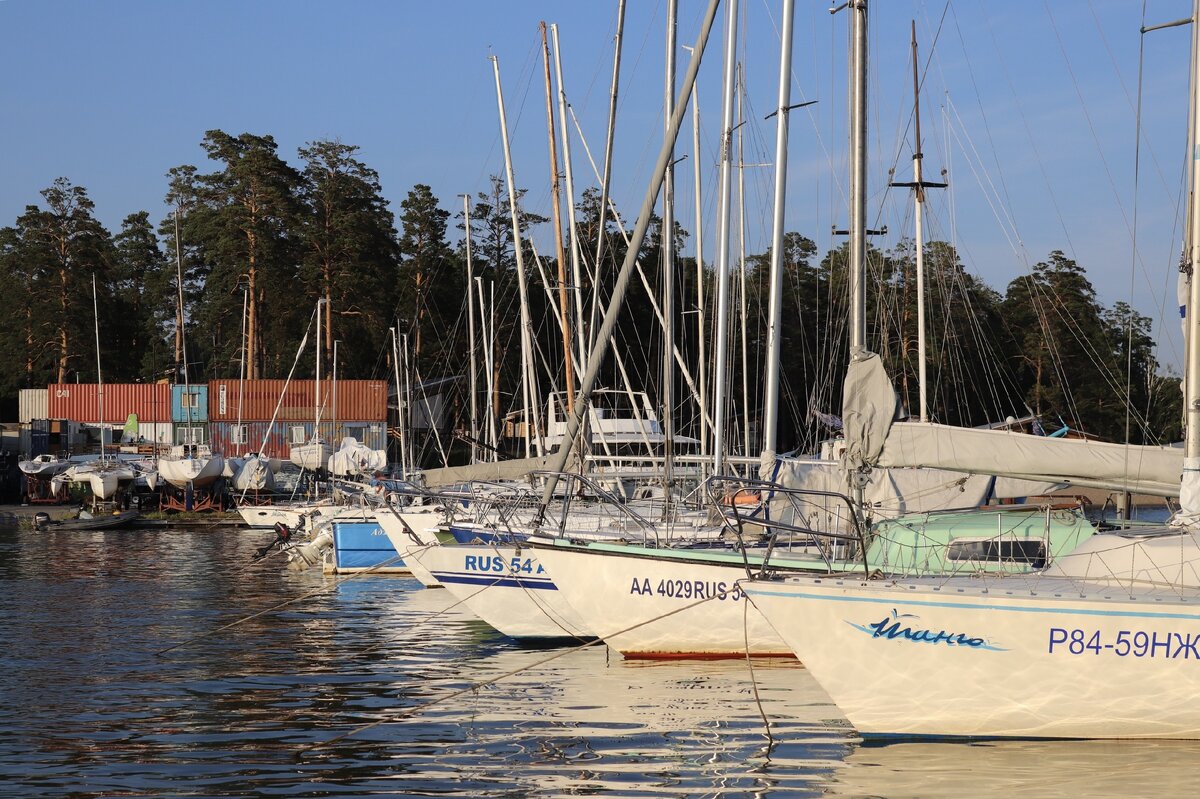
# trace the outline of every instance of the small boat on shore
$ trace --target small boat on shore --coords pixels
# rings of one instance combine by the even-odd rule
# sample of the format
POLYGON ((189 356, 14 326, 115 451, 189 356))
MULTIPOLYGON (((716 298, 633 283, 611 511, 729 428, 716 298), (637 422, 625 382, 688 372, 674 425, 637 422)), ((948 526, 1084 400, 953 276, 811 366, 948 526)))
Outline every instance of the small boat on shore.
POLYGON ((50 478, 64 471, 72 465, 69 460, 61 459, 54 455, 42 454, 28 460, 23 460, 18 463, 18 469, 27 476, 41 478, 50 478))
POLYGON ((134 509, 106 514, 91 514, 86 511, 81 511, 79 516, 75 518, 53 520, 46 512, 40 512, 34 515, 34 524, 36 529, 43 532, 56 531, 89 530, 116 528, 127 525, 140 516, 140 512, 134 509))

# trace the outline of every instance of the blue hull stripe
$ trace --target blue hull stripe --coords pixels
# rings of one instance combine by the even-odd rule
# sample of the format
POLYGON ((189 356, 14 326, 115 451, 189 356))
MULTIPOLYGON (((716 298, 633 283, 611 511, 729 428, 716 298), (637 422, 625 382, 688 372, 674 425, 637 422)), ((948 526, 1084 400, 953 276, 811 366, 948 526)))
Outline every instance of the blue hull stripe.
POLYGON ((551 581, 537 581, 528 579, 481 575, 465 575, 457 573, 432 572, 435 577, 442 582, 489 587, 514 587, 537 590, 557 591, 557 587, 551 581))
POLYGON ((883 597, 856 597, 796 592, 771 591, 755 592, 752 587, 744 586, 743 591, 751 596, 779 596, 835 602, 897 605, 1026 613, 1038 613, 1106 617, 1172 619, 1200 620, 1200 607, 1194 613, 1179 613, 1144 611, 1078 609, 1005 605, 988 605, 958 602, 907 599, 902 595, 883 597))

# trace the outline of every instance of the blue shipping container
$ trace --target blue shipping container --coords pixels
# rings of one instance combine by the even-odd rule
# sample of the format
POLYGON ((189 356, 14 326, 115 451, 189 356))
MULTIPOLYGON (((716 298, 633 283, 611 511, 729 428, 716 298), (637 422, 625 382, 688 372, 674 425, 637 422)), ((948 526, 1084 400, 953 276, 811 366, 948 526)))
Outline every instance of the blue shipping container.
POLYGON ((200 423, 208 421, 208 386, 203 384, 171 385, 171 395, 172 421, 178 423, 200 423))

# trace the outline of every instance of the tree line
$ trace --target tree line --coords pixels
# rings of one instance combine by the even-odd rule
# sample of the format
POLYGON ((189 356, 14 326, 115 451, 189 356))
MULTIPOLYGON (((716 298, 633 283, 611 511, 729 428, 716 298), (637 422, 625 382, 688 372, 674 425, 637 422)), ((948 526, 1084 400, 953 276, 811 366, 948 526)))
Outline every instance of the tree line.
MULTIPOLYGON (((311 141, 288 162, 271 136, 211 130, 201 140, 207 162, 170 169, 164 199, 171 212, 156 220, 144 209, 128 214, 114 233, 99 223, 86 189, 60 177, 0 235, 0 269, 11 288, 9 313, 0 318, 0 397, 12 402, 20 388, 96 379, 95 327, 100 333, 99 361, 105 382, 182 381, 234 376, 285 377, 307 332, 309 345, 298 357, 296 377, 312 376, 318 351, 327 374, 336 346, 339 376, 384 379, 393 375, 391 329, 406 340, 415 381, 464 376, 468 368, 467 303, 472 303, 493 345, 491 395, 477 397, 500 420, 520 403, 517 271, 507 185, 495 176, 470 199, 474 287, 466 282, 466 213, 446 210, 427 184, 415 184, 393 213, 376 172, 361 160, 357 147, 336 141, 311 141), (321 342, 310 333, 317 300, 324 299, 321 342)), ((951 244, 926 244, 928 356, 931 415, 940 422, 975 425, 1034 414, 1048 433, 1063 425, 1111 440, 1170 441, 1180 436, 1178 379, 1163 374, 1155 357, 1150 320, 1123 303, 1104 307, 1081 266, 1057 250, 998 293, 967 272, 951 244)), ((840 383, 848 359, 846 247, 820 253, 814 241, 794 232, 785 236, 781 450, 813 448, 840 407, 840 383)), ((916 295, 912 241, 902 241, 890 250, 869 250, 869 343, 879 350, 908 411, 917 407, 916 295)), ((770 252, 751 256, 732 281, 739 323, 730 325, 729 416, 741 439, 758 446, 770 252)), ((646 281, 634 280, 614 342, 626 357, 605 360, 602 382, 660 394, 662 346, 656 312, 663 229, 656 218, 638 256, 646 281)), ((523 207, 519 212, 541 395, 563 389, 555 259, 537 251, 527 234, 547 220, 523 207)), ((623 228, 600 210, 598 191, 589 188, 574 207, 585 277, 578 291, 585 331, 597 324, 626 248, 623 228), (601 263, 588 255, 603 238, 601 263)), ((695 384, 701 336, 712 359, 713 271, 679 256, 673 309, 676 341, 695 384)), ((682 432, 698 430, 698 404, 677 375, 675 420, 682 432)), ((466 428, 466 382, 458 379, 449 395, 447 428, 466 428)), ((684 250, 689 232, 675 225, 676 253, 684 250)))

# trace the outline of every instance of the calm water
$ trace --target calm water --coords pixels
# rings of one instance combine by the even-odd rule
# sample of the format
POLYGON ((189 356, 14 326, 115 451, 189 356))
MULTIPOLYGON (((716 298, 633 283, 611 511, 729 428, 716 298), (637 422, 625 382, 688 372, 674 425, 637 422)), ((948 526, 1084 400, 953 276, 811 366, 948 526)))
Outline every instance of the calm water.
POLYGON ((447 595, 404 578, 363 576, 160 657, 154 652, 272 606, 332 586, 331 577, 286 572, 278 560, 250 566, 248 557, 271 536, 264 532, 0 532, 0 793, 4 796, 577 796, 1006 796, 1130 796, 1200 787, 1194 764, 1200 745, 1111 743, 899 744, 864 747, 805 671, 794 663, 759 663, 752 678, 744 662, 639 663, 610 658, 603 647, 575 651, 523 649, 457 609, 447 595), (325 747, 332 738, 381 719, 388 722, 325 747), (774 742, 766 739, 759 705, 770 721, 774 742))

